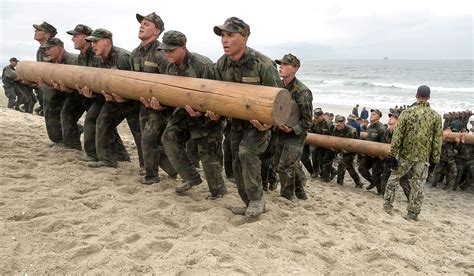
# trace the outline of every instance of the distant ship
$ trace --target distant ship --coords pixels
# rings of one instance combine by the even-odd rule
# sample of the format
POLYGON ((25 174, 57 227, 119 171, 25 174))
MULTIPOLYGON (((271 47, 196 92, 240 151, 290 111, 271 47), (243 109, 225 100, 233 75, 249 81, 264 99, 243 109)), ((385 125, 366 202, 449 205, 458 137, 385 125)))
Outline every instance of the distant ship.
POLYGON ((384 60, 388 60, 388 57, 384 57, 384 60))

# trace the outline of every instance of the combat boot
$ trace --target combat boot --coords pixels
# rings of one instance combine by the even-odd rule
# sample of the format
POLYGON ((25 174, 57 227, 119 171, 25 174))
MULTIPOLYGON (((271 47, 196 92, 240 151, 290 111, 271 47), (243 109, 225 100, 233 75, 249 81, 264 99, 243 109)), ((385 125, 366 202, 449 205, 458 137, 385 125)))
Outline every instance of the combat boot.
POLYGON ((198 178, 194 180, 189 180, 183 181, 183 183, 175 188, 176 193, 183 193, 189 190, 194 186, 196 186, 202 183, 202 179, 200 178, 198 178))
POLYGON ((249 203, 249 205, 246 210, 245 215, 246 217, 255 218, 259 217, 264 211, 265 207, 265 201, 262 195, 262 198, 258 200, 251 200, 249 203))
POLYGON ((144 177, 141 182, 142 184, 147 185, 151 185, 155 183, 159 183, 160 181, 160 177, 158 176, 154 176, 152 177, 144 177))
POLYGON ((393 207, 389 204, 388 203, 384 203, 383 206, 384 211, 389 214, 391 214, 392 210, 393 207))
POLYGON ((418 215, 417 215, 413 213, 409 212, 403 217, 407 220, 410 221, 410 220, 414 221, 418 221, 418 215))

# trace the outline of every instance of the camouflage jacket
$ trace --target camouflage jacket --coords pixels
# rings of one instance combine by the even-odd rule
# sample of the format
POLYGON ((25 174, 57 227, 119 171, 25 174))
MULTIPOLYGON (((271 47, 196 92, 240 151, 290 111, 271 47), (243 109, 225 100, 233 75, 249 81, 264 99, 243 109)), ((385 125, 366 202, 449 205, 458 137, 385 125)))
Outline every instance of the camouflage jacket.
MULTIPOLYGON (((259 52, 249 47, 248 46, 243 55, 239 61, 232 61, 230 57, 226 55, 221 56, 213 68, 213 73, 214 79, 218 80, 241 83, 277 87, 282 87, 283 85, 276 68, 276 64, 273 60, 259 52)), ((238 131, 250 128, 254 128, 252 124, 248 121, 232 118, 232 129, 238 131)))
POLYGON ((440 160, 445 161, 454 161, 458 153, 458 146, 454 143, 453 143, 442 141, 441 152, 440 156, 440 160))
POLYGON ((331 133, 332 136, 340 137, 345 138, 350 138, 357 139, 357 133, 355 128, 349 125, 345 124, 345 128, 342 130, 340 130, 335 127, 333 129, 331 133))
POLYGON ((394 157, 398 156, 406 160, 414 162, 426 162, 439 163, 441 150, 442 138, 442 124, 441 116, 430 107, 428 102, 417 102, 409 108, 402 112, 398 121, 397 126, 394 132, 391 145, 390 156, 394 157))
POLYGON ((458 147, 458 154, 457 159, 461 159, 469 161, 470 160, 474 160, 474 145, 461 143, 458 147))
POLYGON ((2 75, 2 82, 4 87, 7 88, 11 88, 14 84, 15 80, 17 77, 15 70, 15 68, 10 65, 6 65, 8 66, 4 67, 2 75))
POLYGON ((168 64, 167 60, 164 56, 163 51, 159 50, 160 42, 156 40, 144 46, 140 45, 131 52, 130 59, 130 63, 132 67, 132 71, 135 71, 151 73, 164 73, 168 64))
POLYGON ((129 71, 131 70, 130 61, 130 52, 124 49, 114 46, 113 45, 108 56, 105 60, 101 57, 96 57, 94 66, 92 67, 106 68, 123 70, 127 70, 129 71))
POLYGON ((305 135, 306 137, 308 131, 312 124, 312 100, 313 100, 311 91, 299 80, 295 77, 289 84, 284 87, 286 89, 290 92, 293 101, 298 105, 300 113, 300 118, 297 124, 292 127, 295 135, 305 135))
POLYGON ((313 122, 313 124, 310 129, 310 132, 313 133, 325 135, 331 135, 331 134, 333 131, 334 126, 331 121, 323 120, 321 122, 317 123, 313 122))
POLYGON ((85 53, 80 53, 77 60, 77 65, 82 66, 94 67, 95 59, 96 58, 95 53, 92 47, 90 46, 86 51, 85 53))
POLYGON ((391 128, 386 128, 383 134, 380 142, 385 143, 386 143, 390 144, 392 140, 393 134, 393 132, 389 129, 391 128))
MULTIPOLYGON (((211 75, 209 71, 213 64, 211 60, 205 56, 187 51, 186 56, 182 64, 178 65, 174 64, 168 64, 164 74, 196 78, 207 78, 211 75)), ((214 121, 205 116, 193 117, 189 116, 186 110, 182 108, 176 108, 170 120, 170 124, 186 119, 192 139, 208 136, 213 129, 217 130, 223 128, 224 118, 219 121, 214 121)))
POLYGON ((49 60, 45 52, 46 49, 43 47, 39 47, 36 54, 36 58, 37 62, 49 62, 49 60))
POLYGON ((379 142, 383 142, 383 136, 385 132, 386 129, 382 123, 378 122, 371 124, 368 126, 367 133, 367 141, 379 142))
MULTIPOLYGON (((65 50, 61 60, 58 62, 57 63, 62 64, 77 65, 78 55, 70 53, 66 51, 65 50)), ((55 63, 57 62, 49 61, 51 63, 55 63)))

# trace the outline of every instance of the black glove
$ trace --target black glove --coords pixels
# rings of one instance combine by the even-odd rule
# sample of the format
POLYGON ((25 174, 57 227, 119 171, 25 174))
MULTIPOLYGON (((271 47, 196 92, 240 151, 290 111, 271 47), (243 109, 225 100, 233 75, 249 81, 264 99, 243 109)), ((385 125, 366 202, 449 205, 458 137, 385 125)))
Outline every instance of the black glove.
POLYGON ((387 161, 388 163, 389 168, 392 170, 396 170, 398 167, 398 160, 394 157, 389 157, 387 161))

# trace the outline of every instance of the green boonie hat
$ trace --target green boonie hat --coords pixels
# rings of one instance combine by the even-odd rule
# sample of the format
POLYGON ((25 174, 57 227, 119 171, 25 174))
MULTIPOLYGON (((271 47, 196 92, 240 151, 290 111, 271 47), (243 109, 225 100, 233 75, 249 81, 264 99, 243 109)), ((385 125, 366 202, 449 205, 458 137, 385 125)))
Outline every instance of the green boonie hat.
POLYGON ((46 22, 42 22, 41 24, 37 25, 38 24, 33 24, 33 26, 36 30, 43 31, 50 33, 53 38, 57 33, 57 29, 53 26, 50 24, 46 22))
POLYGON ((75 30, 67 31, 67 34, 72 35, 91 35, 92 31, 92 30, 89 26, 81 24, 79 24, 73 29, 75 30))
POLYGON ((95 41, 101 39, 112 39, 112 34, 109 30, 101 28, 97 28, 99 29, 94 30, 91 35, 86 38, 86 41, 95 41))
POLYGON ((166 50, 173 50, 177 48, 178 47, 185 45, 187 40, 186 36, 182 33, 178 31, 167 31, 163 36, 163 40, 162 38, 163 43, 159 46, 159 49, 166 50))
POLYGON ((315 117, 322 116, 324 113, 321 108, 315 108, 313 112, 313 113, 315 117))
POLYGON ((278 64, 288 64, 292 65, 296 67, 300 67, 300 60, 295 56, 290 53, 284 55, 282 59, 278 59, 274 61, 278 64))
POLYGON ((64 44, 60 39, 55 37, 50 37, 47 42, 41 47, 45 48, 49 48, 55 46, 59 46, 63 48, 64 48, 64 44))
POLYGON ((224 31, 232 33, 240 33, 241 35, 246 37, 250 35, 250 26, 247 24, 242 20, 236 17, 231 17, 227 19, 226 20, 223 25, 219 25, 215 26, 213 30, 216 35, 221 36, 222 31, 224 31))
POLYGON ((153 12, 146 16, 141 15, 137 13, 136 16, 138 22, 140 23, 144 20, 142 19, 146 19, 151 22, 154 23, 157 28, 161 28, 160 29, 162 33, 164 30, 164 23, 160 16, 159 16, 154 12, 153 12))

